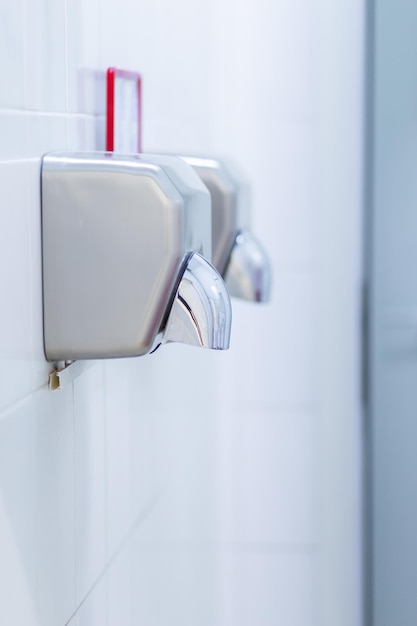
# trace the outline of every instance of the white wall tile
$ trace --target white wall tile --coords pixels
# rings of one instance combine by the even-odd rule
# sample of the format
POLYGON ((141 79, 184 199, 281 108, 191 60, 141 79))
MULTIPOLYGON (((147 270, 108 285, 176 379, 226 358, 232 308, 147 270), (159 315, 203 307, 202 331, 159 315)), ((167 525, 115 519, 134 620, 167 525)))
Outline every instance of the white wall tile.
POLYGON ((132 607, 136 593, 132 585, 131 566, 131 559, 130 542, 118 555, 116 559, 112 562, 106 573, 107 597, 107 620, 108 626, 118 626, 121 624, 128 626, 134 626, 136 622, 133 620, 132 611, 132 607))
POLYGON ((2 596, 2 620, 9 624, 36 624, 49 625, 64 624, 75 609, 75 514, 73 417, 72 390, 70 386, 66 391, 54 393, 44 390, 39 391, 24 399, 3 415, 0 421, 0 441, 1 451, 0 474, 0 520, 2 543, 2 565, 0 569, 2 596))
POLYGON ((112 557, 129 530, 132 523, 131 478, 131 459, 130 455, 131 425, 130 397, 131 389, 126 373, 127 361, 118 359, 107 361, 104 365, 104 391, 106 466, 106 475, 104 479, 107 485, 106 492, 107 499, 106 506, 106 521, 107 551, 108 559, 112 557))
POLYGON ((164 623, 173 626, 220 626, 223 622, 217 621, 218 601, 215 592, 215 563, 213 551, 205 546, 190 546, 172 543, 142 543, 139 532, 130 549, 132 557, 132 578, 133 624, 145 624, 149 626, 159 626, 164 623))
POLYGON ((233 626, 275 626, 279 623, 295 626, 312 626, 318 624, 315 620, 316 611, 314 594, 315 590, 315 564, 313 555, 300 553, 256 553, 243 549, 241 553, 232 552, 219 557, 219 568, 217 572, 223 623, 233 626))
POLYGON ((317 492, 317 478, 316 473, 317 453, 314 449, 314 430, 320 426, 315 414, 250 413, 241 412, 238 425, 234 416, 225 414, 218 416, 217 460, 218 464, 217 493, 218 497, 217 508, 219 519, 218 535, 219 541, 256 544, 262 546, 266 544, 300 546, 309 549, 318 544, 315 521, 317 514, 315 499, 317 492))
POLYGON ((207 537, 211 532, 210 510, 213 499, 213 486, 211 481, 213 430, 212 410, 213 404, 212 390, 207 383, 206 375, 212 370, 214 354, 179 346, 168 346, 149 356, 106 363, 106 412, 108 476, 109 555, 133 524, 144 524, 152 538, 182 538, 188 534, 207 537), (196 368, 199 374, 192 385, 187 384, 196 368), (166 523, 168 515, 170 523, 166 523))
POLYGON ((16 404, 10 411, 1 416, 0 423, 0 552, 1 556, 0 575, 0 622, 14 626, 22 624, 37 624, 36 605, 37 588, 36 583, 36 534, 35 519, 36 505, 35 472, 36 460, 35 455, 33 402, 30 398, 16 404))
MULTIPOLYGON (((38 158, 47 152, 65 150, 67 146, 67 121, 68 117, 65 114, 31 113, 27 115, 27 154, 31 159, 38 158)), ((37 196, 31 194, 31 198, 35 199, 37 196)))
POLYGON ((2 84, 0 95, 0 108, 24 109, 25 100, 24 96, 25 72, 24 41, 24 0, 18 0, 15 2, 2 2, 0 6, 0 73, 2 84))
POLYGON ((69 0, 66 5, 67 53, 68 75, 68 111, 80 113, 95 113, 94 91, 89 89, 92 74, 100 68, 100 22, 99 18, 100 12, 100 0, 90 0, 86 2, 79 0, 69 0))
POLYGON ((148 538, 170 540, 206 540, 212 536, 213 490, 212 474, 214 465, 213 452, 214 427, 213 414, 214 399, 211 381, 219 354, 180 345, 169 345, 162 348, 152 355, 134 361, 131 368, 132 404, 132 490, 134 501, 141 505, 136 511, 148 510, 148 502, 156 503, 143 522, 143 532, 148 538))
MULTIPOLYGON (((158 359, 156 354, 126 361, 125 374, 131 391, 129 400, 131 417, 128 453, 130 461, 130 479, 131 517, 132 521, 140 519, 152 509, 159 500, 169 480, 169 474, 170 460, 166 453, 167 447, 167 434, 164 430, 165 424, 159 410, 161 379, 158 375, 158 359)), ((168 420, 169 413, 165 413, 168 420)))
POLYGON ((235 151, 249 178, 252 188, 252 227, 261 239, 271 259, 273 268, 277 271, 314 271, 316 267, 317 244, 314 225, 318 206, 317 191, 317 166, 315 158, 317 147, 313 127, 307 124, 293 124, 280 120, 272 124, 265 118, 257 117, 245 123, 246 131, 241 133, 243 120, 236 124, 228 143, 220 144, 222 150, 235 151))
POLYGON ((95 149, 101 151, 106 151, 106 120, 105 116, 99 115, 96 119, 96 134, 95 149))
POLYGON ((114 554, 100 574, 95 583, 81 603, 69 623, 72 626, 120 626, 135 626, 136 622, 132 621, 132 606, 138 590, 132 588, 131 580, 132 541, 128 541, 123 547, 114 554))
POLYGON ((100 579, 95 587, 91 591, 79 609, 74 617, 70 622, 71 626, 108 626, 108 622, 107 618, 108 612, 107 589, 107 580, 105 574, 100 579))
POLYGON ((198 4, 186 0, 173 4, 165 2, 162 11, 160 6, 150 3, 142 4, 139 12, 133 0, 124 0, 116 4, 104 1, 101 12, 102 67, 115 65, 141 72, 144 78, 143 89, 143 151, 191 151, 208 150, 211 140, 211 56, 212 50, 210 9, 202 11, 198 4))
POLYGON ((2 139, 0 150, 0 158, 1 162, 6 162, 14 160, 21 160, 25 158, 27 154, 27 142, 26 129, 27 131, 26 117, 22 112, 14 111, 0 111, 0 127, 2 139))
POLYGON ((77 605, 84 599, 104 568, 107 560, 106 547, 106 460, 104 406, 104 364, 99 362, 74 381, 74 424, 76 523, 76 555, 77 587, 77 605))
POLYGON ((265 119, 268 123, 311 119, 314 108, 315 32, 315 16, 318 0, 306 3, 305 0, 271 2, 270 0, 250 1, 241 6, 234 0, 225 3, 220 0, 215 0, 214 4, 213 37, 214 41, 212 67, 214 89, 212 94, 215 120, 215 130, 225 130, 227 139, 227 119, 233 126, 235 110, 245 115, 248 124, 259 119, 265 119))
POLYGON ((66 27, 65 0, 25 0, 25 15, 24 32, 26 73, 25 84, 25 108, 31 110, 53 112, 65 112, 67 108, 67 86, 66 27))
POLYGON ((104 130, 102 122, 103 118, 98 116, 88 115, 73 115, 68 118, 67 122, 68 138, 67 149, 70 151, 89 151, 104 150, 105 146, 105 139, 104 130))
POLYGON ((0 130, 5 142, 0 160, 0 179, 5 201, 0 210, 0 227, 1 251, 0 276, 4 296, 1 309, 0 354, 1 383, 0 409, 10 404, 46 383, 50 367, 45 363, 42 344, 42 308, 40 241, 40 213, 39 162, 26 162, 28 116, 24 114, 11 114, 1 113, 0 118, 0 130), (9 149, 6 155, 6 141, 9 149))
POLYGON ((240 413, 263 414, 282 412, 309 412, 315 407, 317 400, 312 378, 316 345, 314 341, 314 322, 316 313, 314 297, 315 274, 275 272, 271 303, 257 307, 244 301, 233 300, 233 324, 230 350, 219 357, 217 370, 218 400, 219 412, 233 414, 238 428, 240 413))
POLYGON ((37 607, 39 623, 45 626, 63 624, 67 621, 76 608, 75 530, 75 461, 73 407, 73 386, 54 392, 44 389, 31 396, 31 408, 35 417, 35 482, 36 504, 35 524, 36 534, 36 585, 37 607))
POLYGON ((8 162, 0 165, 0 184, 7 202, 2 204, 0 211, 0 247, 1 251, 0 278, 3 296, 1 309, 0 354, 1 387, 0 402, 0 409, 11 404, 34 389, 34 355, 32 339, 31 296, 29 268, 30 258, 29 223, 29 213, 27 203, 27 190, 28 167, 25 161, 8 162))

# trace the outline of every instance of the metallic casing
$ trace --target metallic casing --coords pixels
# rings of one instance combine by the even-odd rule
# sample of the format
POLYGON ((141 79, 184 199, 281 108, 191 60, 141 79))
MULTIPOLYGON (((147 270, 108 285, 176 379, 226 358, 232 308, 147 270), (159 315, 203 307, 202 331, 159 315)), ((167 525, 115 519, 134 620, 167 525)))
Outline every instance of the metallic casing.
POLYGON ((238 229, 249 226, 249 188, 237 174, 234 170, 232 175, 230 164, 226 166, 224 162, 217 159, 185 156, 181 157, 194 169, 210 192, 212 204, 212 263, 223 276, 238 229))
POLYGON ((44 298, 44 331, 45 353, 49 360, 89 359, 141 355, 150 351, 167 317, 190 252, 198 252, 211 259, 211 229, 210 196, 198 177, 180 158, 137 155, 121 156, 112 153, 70 154, 56 153, 43 156, 41 177, 42 191, 43 280, 44 298))
POLYGON ((262 245, 252 235, 249 228, 250 206, 250 195, 247 183, 234 164, 227 161, 212 158, 183 156, 184 160, 192 166, 210 192, 212 203, 212 252, 213 264, 223 277, 231 296, 255 302, 266 302, 270 299, 271 277, 271 267, 266 253, 262 245))

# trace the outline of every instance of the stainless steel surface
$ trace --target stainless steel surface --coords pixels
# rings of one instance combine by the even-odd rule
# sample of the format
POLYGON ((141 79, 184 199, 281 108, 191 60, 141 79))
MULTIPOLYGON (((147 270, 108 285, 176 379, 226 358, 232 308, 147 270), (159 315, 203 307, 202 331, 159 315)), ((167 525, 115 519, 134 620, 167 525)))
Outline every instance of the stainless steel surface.
POLYGON ((231 309, 230 297, 223 281, 217 270, 198 254, 193 254, 189 260, 179 285, 163 336, 163 343, 179 342, 201 347, 222 350, 227 349, 230 343, 231 309))
POLYGON ((229 262, 224 273, 224 279, 230 295, 236 297, 256 302, 268 302, 270 298, 271 278, 270 264, 263 248, 248 230, 242 230, 237 236, 229 258, 229 262))
POLYGON ((270 299, 271 271, 267 256, 260 243, 251 236, 249 231, 250 201, 249 186, 233 164, 219 159, 186 156, 182 158, 192 166, 210 192, 212 203, 212 263, 227 281, 227 285, 232 296, 257 302, 266 302, 270 299))
POLYGON ((213 159, 190 157, 183 157, 186 163, 192 166, 210 192, 212 205, 212 263, 221 274, 224 272, 235 237, 237 229, 244 226, 248 226, 247 215, 239 214, 239 198, 237 186, 220 161, 213 159))
MULTIPOLYGON (((179 158, 138 155, 121 156, 113 153, 57 154, 44 155, 41 175, 42 195, 43 279, 44 303, 44 341, 46 358, 51 361, 136 356, 145 354, 151 350, 164 322, 169 316, 168 306, 179 283, 186 259, 195 251, 211 258, 211 236, 210 195, 194 171, 179 158)), ((213 299, 212 324, 215 329, 224 308, 218 298, 219 312, 213 299)), ((207 337, 207 345, 216 343, 214 337, 207 337)), ((198 321, 202 314, 199 308, 195 316, 198 321)), ((196 298, 189 301, 200 306, 196 298)))

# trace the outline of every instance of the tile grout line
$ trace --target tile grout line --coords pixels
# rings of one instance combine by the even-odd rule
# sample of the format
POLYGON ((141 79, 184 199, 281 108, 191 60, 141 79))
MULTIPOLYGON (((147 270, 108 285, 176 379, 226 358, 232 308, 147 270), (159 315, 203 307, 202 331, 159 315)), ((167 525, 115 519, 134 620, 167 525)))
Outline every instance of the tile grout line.
MULTIPOLYGON (((70 112, 69 111, 69 75, 68 60, 69 56, 68 41, 68 0, 65 0, 65 12, 64 10, 65 18, 65 28, 64 32, 65 42, 65 95, 66 93, 65 101, 66 113, 70 112)), ((68 141, 68 130, 67 132, 67 143, 68 141)))
POLYGON ((7 418, 7 414, 15 409, 22 402, 26 401, 31 395, 36 393, 44 389, 47 389, 48 385, 48 380, 37 387, 29 391, 22 396, 1 408, 0 413, 0 421, 7 418))
POLYGON ((104 577, 119 555, 127 545, 140 526, 152 512, 162 496, 163 491, 162 489, 156 492, 142 511, 134 521, 125 535, 121 540, 111 556, 107 561, 103 569, 97 577, 84 597, 77 606, 74 611, 64 625, 65 626, 69 626, 71 621, 77 614, 80 609, 104 577))
POLYGON ((77 517, 79 502, 78 504, 77 479, 77 465, 76 442, 76 438, 75 415, 76 411, 75 392, 75 385, 73 380, 72 385, 72 419, 73 441, 73 478, 74 500, 73 515, 74 513, 74 549, 73 560, 75 584, 75 601, 77 602, 79 590, 79 582, 77 572, 77 548, 78 542, 77 523, 78 515, 77 517))
POLYGON ((212 542, 166 541, 143 542, 143 546, 150 546, 153 550, 156 546, 160 547, 165 551, 169 548, 174 550, 191 551, 194 553, 208 552, 219 555, 231 554, 235 555, 244 554, 257 555, 302 556, 314 556, 319 554, 321 547, 319 542, 271 542, 243 541, 239 542, 229 541, 221 541, 217 540, 212 542))
POLYGON ((278 554, 282 555, 311 554, 309 555, 318 554, 320 549, 320 544, 316 542, 275 542, 253 541, 231 541, 229 542, 219 542, 218 546, 221 552, 230 552, 236 554, 278 554))
MULTIPOLYGON (((108 473, 109 462, 108 445, 108 406, 106 390, 107 390, 108 374, 106 363, 104 362, 102 371, 103 381, 103 397, 104 404, 103 419, 104 441, 104 482, 105 512, 104 535, 104 542, 106 558, 107 558, 109 539, 108 524, 109 518, 108 514, 109 504, 108 473)), ((105 586, 105 613, 106 625, 108 622, 109 603, 108 598, 108 584, 107 577, 104 584, 105 586)))
POLYGON ((69 117, 78 118, 105 119, 105 114, 99 114, 83 112, 60 111, 44 110, 17 107, 15 108, 4 107, 0 106, 0 115, 6 115, 27 116, 67 118, 69 117))

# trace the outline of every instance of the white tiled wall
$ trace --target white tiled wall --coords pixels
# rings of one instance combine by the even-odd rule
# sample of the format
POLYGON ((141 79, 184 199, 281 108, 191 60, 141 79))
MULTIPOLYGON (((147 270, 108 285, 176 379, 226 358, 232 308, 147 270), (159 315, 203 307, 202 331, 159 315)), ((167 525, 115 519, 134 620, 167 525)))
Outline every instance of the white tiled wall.
POLYGON ((0 623, 10 625, 143 626, 265 626, 280 623, 292 626, 355 626, 360 624, 360 476, 358 328, 360 262, 360 180, 363 0, 264 0, 242 3, 234 0, 138 2, 133 0, 0 0, 0 290, 0 623), (252 180, 254 206, 253 227, 270 252, 274 273, 273 304, 259 308, 235 301, 231 352, 214 353, 171 345, 146 358, 97 363, 65 390, 52 393, 45 387, 50 366, 43 358, 42 329, 39 182, 39 155, 54 149, 85 150, 103 148, 103 102, 95 87, 97 74, 111 64, 139 70, 144 77, 143 130, 145 150, 225 153, 235 157, 252 180))

